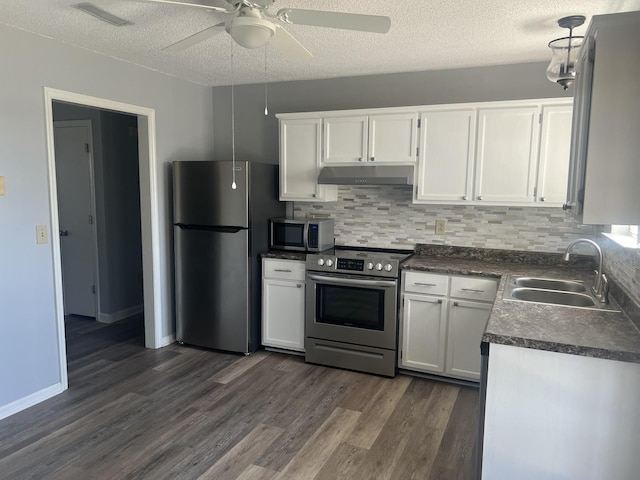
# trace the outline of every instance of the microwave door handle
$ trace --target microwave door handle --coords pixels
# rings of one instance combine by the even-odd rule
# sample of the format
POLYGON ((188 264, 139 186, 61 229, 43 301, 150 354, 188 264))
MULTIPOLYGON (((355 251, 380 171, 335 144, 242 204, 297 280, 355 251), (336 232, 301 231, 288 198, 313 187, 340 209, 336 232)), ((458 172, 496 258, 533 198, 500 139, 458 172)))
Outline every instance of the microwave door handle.
POLYGON ((396 286, 396 281, 390 280, 363 280, 331 277, 312 274, 307 273, 307 278, 314 281, 328 284, 352 286, 381 287, 392 287, 396 286))
POLYGON ((309 222, 305 222, 303 231, 304 243, 304 247, 305 251, 309 251, 309 238, 308 240, 309 234, 309 222))

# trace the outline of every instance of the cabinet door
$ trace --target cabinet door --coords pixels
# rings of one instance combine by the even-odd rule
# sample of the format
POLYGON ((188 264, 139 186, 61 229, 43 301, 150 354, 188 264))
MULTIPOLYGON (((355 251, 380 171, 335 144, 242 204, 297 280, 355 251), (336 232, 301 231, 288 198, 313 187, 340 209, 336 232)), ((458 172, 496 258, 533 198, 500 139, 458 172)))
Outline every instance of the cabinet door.
POLYGON ((543 106, 538 178, 536 199, 540 202, 554 206, 562 205, 566 201, 570 153, 572 115, 572 105, 563 105, 561 106, 543 106))
POLYGON ((418 164, 415 198, 416 203, 435 201, 445 202, 470 201, 472 197, 472 185, 473 165, 475 153, 475 121, 476 115, 474 110, 462 110, 464 111, 435 112, 423 113, 421 117, 420 140, 420 154, 418 164))
POLYGON ((299 351, 304 351, 304 310, 305 286, 304 282, 288 281, 265 278, 263 282, 262 345, 299 351))
POLYGON ((352 117, 324 118, 324 151, 323 162, 326 164, 337 164, 346 163, 363 162, 367 160, 368 116, 356 116, 352 117))
POLYGON ((475 200, 498 203, 507 205, 511 203, 534 203, 534 194, 539 132, 539 106, 487 109, 479 109, 478 148, 476 174, 475 200))
POLYGON ((473 380, 478 380, 480 376, 481 360, 480 347, 482 336, 488 320, 492 306, 490 303, 484 303, 468 301, 450 301, 448 320, 446 374, 450 376, 473 380))
POLYGON ((337 187, 328 185, 318 185, 317 180, 321 155, 321 134, 322 128, 321 119, 292 119, 280 121, 280 200, 297 201, 333 201, 337 199, 337 187))
POLYGON ((445 357, 446 323, 446 313, 447 299, 423 295, 403 294, 402 342, 400 366, 404 368, 426 372, 443 373, 445 357))
POLYGON ((369 161, 392 163, 415 163, 417 154, 417 113, 404 113, 402 114, 374 115, 369 117, 369 128, 368 157, 369 161))

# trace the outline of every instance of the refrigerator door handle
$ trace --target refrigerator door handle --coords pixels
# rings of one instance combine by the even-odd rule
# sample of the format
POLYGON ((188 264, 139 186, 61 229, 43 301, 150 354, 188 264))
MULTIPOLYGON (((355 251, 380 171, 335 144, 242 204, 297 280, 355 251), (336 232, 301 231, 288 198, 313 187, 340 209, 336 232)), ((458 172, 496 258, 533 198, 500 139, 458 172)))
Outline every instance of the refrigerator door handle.
POLYGON ((184 230, 202 230, 219 232, 224 233, 237 233, 243 229, 243 227, 229 226, 211 226, 193 225, 177 223, 174 225, 184 230))

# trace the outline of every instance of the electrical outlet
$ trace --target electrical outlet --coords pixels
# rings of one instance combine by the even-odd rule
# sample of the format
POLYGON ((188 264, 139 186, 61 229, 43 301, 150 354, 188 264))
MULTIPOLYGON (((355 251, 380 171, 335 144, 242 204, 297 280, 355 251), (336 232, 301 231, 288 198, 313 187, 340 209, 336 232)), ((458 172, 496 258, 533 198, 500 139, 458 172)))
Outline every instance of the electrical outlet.
POLYGON ((5 195, 5 180, 4 176, 0 176, 0 195, 5 195))
POLYGON ((436 219, 435 226, 435 234, 438 235, 444 235, 445 233, 446 220, 444 219, 436 219))
POLYGON ((48 239, 47 226, 45 225, 36 225, 37 244, 44 244, 48 243, 48 239))

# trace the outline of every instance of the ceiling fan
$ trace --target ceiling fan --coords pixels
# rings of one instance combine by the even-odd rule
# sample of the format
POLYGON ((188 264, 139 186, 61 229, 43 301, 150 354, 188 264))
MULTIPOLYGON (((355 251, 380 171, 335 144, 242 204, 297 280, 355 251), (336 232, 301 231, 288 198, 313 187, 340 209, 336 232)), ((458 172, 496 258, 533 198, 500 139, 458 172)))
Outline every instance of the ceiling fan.
POLYGON ((223 7, 169 0, 141 0, 147 2, 171 4, 220 12, 231 15, 227 21, 209 27, 163 49, 170 51, 181 51, 225 31, 230 34, 234 41, 243 47, 250 49, 257 48, 269 43, 287 59, 294 62, 314 58, 311 53, 281 26, 263 17, 290 24, 316 26, 376 33, 387 33, 390 28, 390 17, 312 10, 283 8, 272 14, 267 10, 276 0, 226 0, 227 6, 223 7))

